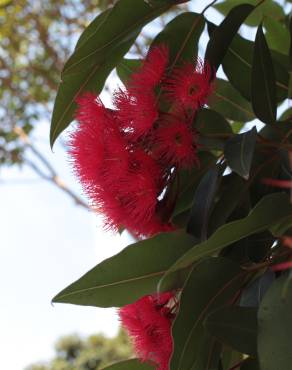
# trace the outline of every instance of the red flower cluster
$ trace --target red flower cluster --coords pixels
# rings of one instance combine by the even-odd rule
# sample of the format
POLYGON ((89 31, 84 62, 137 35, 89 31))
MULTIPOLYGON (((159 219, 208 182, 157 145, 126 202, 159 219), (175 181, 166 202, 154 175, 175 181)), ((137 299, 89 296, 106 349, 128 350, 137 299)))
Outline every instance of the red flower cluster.
POLYGON ((142 361, 154 361, 158 366, 158 370, 167 370, 172 350, 171 323, 175 316, 177 305, 174 295, 169 292, 158 295, 149 295, 141 298, 132 304, 127 305, 120 309, 119 314, 123 327, 127 330, 133 341, 136 353, 140 357, 142 361))
POLYGON ((170 187, 176 170, 183 167, 190 167, 197 164, 197 135, 192 125, 195 113, 205 102, 212 89, 210 83, 211 74, 210 69, 205 63, 198 61, 196 65, 189 63, 167 75, 168 49, 164 46, 152 48, 139 70, 133 74, 125 90, 119 89, 114 96, 114 110, 107 109, 98 97, 89 93, 76 100, 79 106, 76 117, 79 123, 70 140, 70 150, 75 170, 88 196, 104 216, 106 227, 116 230, 122 226, 137 236, 150 236, 158 232, 170 230, 174 227, 169 222, 171 210, 161 209, 172 202, 162 199, 170 193, 164 190, 170 187))

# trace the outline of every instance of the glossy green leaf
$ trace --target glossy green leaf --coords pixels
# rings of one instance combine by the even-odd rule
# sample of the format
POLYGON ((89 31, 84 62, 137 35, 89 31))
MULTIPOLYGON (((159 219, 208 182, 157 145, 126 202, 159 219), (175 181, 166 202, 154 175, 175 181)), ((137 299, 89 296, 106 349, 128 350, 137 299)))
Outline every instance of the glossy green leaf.
POLYGON ((191 208, 194 196, 195 191, 202 177, 216 162, 216 157, 208 152, 200 152, 198 154, 200 165, 199 169, 196 168, 192 170, 183 170, 179 172, 179 192, 172 218, 175 223, 175 217, 185 211, 191 208))
POLYGON ((218 309, 207 316, 204 324, 206 328, 212 336, 216 337, 219 341, 239 352, 255 356, 257 353, 257 311, 255 308, 251 308, 235 306, 231 306, 218 309))
POLYGON ((180 309, 173 325, 172 332, 174 343, 174 349, 170 365, 170 370, 188 370, 190 369, 201 370, 198 364, 204 361, 206 346, 210 338, 204 327, 203 323, 206 316, 211 312, 223 305, 230 300, 239 288, 243 274, 238 265, 226 259, 220 258, 209 258, 199 263, 192 271, 183 289, 180 302, 180 309))
MULTIPOLYGON (((251 79, 252 63, 254 44, 253 42, 244 38, 237 34, 235 35, 222 64, 224 72, 233 87, 239 91, 241 95, 250 101, 251 99, 251 79), (239 69, 241 73, 238 73, 239 69)), ((271 54, 273 61, 276 77, 276 83, 277 101, 279 102, 287 98, 288 84, 287 57, 272 50, 271 54)), ((214 26, 208 25, 210 29, 214 26)))
POLYGON ((268 46, 261 26, 259 26, 256 36, 253 59, 252 70, 251 93, 253 110, 258 118, 264 123, 273 124, 276 119, 277 112, 276 91, 275 76, 273 64, 268 46))
POLYGON ((181 231, 169 233, 163 233, 149 239, 138 242, 129 246, 116 255, 103 261, 75 282, 60 292, 52 301, 55 302, 102 307, 122 306, 134 301, 144 295, 152 293, 156 291, 156 286, 160 278, 169 267, 184 253, 195 243, 194 238, 181 231))
MULTIPOLYGON (((272 0, 265 0, 261 5, 257 7, 245 21, 246 24, 250 26, 257 26, 262 20, 264 16, 272 17, 276 19, 283 19, 285 16, 283 9, 281 5, 272 0)), ((260 2, 257 0, 224 0, 224 1, 214 5, 215 8, 223 14, 225 15, 235 6, 243 3, 248 4, 256 5, 260 2)))
POLYGON ((184 269, 191 266, 193 263, 202 258, 213 254, 219 251, 225 247, 239 240, 248 236, 268 229, 276 223, 292 215, 292 207, 289 202, 289 198, 287 194, 283 193, 272 193, 262 198, 252 210, 247 217, 226 224, 219 228, 208 240, 196 245, 187 252, 168 270, 167 274, 177 270, 184 269))
POLYGON ((232 133, 232 129, 228 121, 219 113, 213 110, 204 108, 197 113, 196 118, 194 123, 196 128, 201 135, 217 137, 221 134, 227 136, 232 133))
POLYGON ((134 73, 141 65, 141 60, 137 59, 127 59, 125 58, 121 60, 121 61, 116 67, 117 73, 121 81, 125 84, 126 84, 133 72, 134 73))
POLYGON ((205 20, 201 14, 190 12, 185 12, 180 14, 170 21, 164 28, 155 38, 152 45, 166 44, 169 49, 169 65, 171 69, 179 62, 188 60, 190 61, 194 61, 197 55, 199 39, 204 28, 205 20))
POLYGON ((249 174, 253 157, 255 147, 257 135, 257 131, 254 126, 251 130, 241 134, 237 134, 232 137, 226 141, 224 151, 224 155, 228 165, 232 170, 242 177, 247 180, 249 178, 249 174))
POLYGON ((217 183, 219 172, 219 170, 217 166, 207 171, 207 172, 202 178, 195 192, 192 207, 190 213, 189 220, 187 226, 187 232, 191 234, 195 237, 200 240, 205 240, 207 237, 208 223, 210 211, 218 184, 217 183))
POLYGON ((153 366, 148 363, 142 362, 137 359, 132 359, 128 360, 122 361, 121 362, 113 364, 102 369, 100 370, 155 370, 155 367, 157 366, 153 365, 153 366))
POLYGON ((254 10, 254 6, 247 4, 242 4, 231 9, 230 11, 223 21, 212 33, 208 44, 206 49, 205 58, 216 71, 222 62, 225 55, 231 43, 234 36, 237 32, 239 28, 249 14, 254 10))
POLYGON ((275 281, 266 294, 260 306, 258 314, 258 349, 260 368, 265 370, 286 369, 291 369, 292 359, 291 342, 292 344, 292 322, 291 318, 292 306, 292 289, 290 288, 285 298, 283 297, 282 293, 287 277, 283 275, 275 281))
POLYGON ((59 135, 70 123, 73 119, 76 106, 75 100, 77 96, 81 94, 85 91, 93 91, 98 94, 102 89, 105 81, 110 72, 119 62, 132 45, 142 28, 146 24, 168 9, 172 4, 167 1, 159 1, 155 6, 151 6, 142 0, 136 0, 134 8, 131 0, 119 0, 106 17, 97 17, 90 26, 90 32, 86 31, 86 37, 84 37, 67 62, 64 68, 55 103, 53 112, 50 135, 51 147, 59 135))
POLYGON ((245 361, 244 362, 240 368, 240 370, 261 370, 258 363, 258 361, 259 360, 250 358, 245 361))
POLYGON ((209 98, 208 102, 208 106, 212 109, 218 112, 225 117, 231 120, 242 122, 252 121, 255 117, 250 103, 245 99, 241 95, 228 81, 218 78, 217 78, 215 82, 215 87, 213 95, 209 98))
POLYGON ((290 35, 288 30, 283 23, 278 20, 275 19, 270 17, 265 17, 264 19, 264 23, 263 23, 266 30, 266 34, 265 34, 267 42, 270 48, 282 53, 286 55, 288 54, 290 41, 290 35))

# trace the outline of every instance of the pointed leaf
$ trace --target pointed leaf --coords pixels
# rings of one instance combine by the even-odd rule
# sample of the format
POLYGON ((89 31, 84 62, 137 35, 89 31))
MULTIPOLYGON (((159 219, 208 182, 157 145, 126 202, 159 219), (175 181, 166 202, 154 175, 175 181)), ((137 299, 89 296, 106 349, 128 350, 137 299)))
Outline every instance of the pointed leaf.
POLYGON ((287 277, 283 275, 275 281, 266 294, 260 306, 258 314, 258 349, 260 368, 265 370, 286 369, 291 369, 292 359, 291 342, 292 344, 292 322, 291 318, 292 306, 292 289, 290 288, 288 293, 284 298, 282 293, 287 277))
POLYGON ((102 307, 122 306, 132 302, 144 295, 152 293, 156 291, 156 286, 160 278, 167 269, 184 253, 195 243, 194 238, 181 231, 169 233, 163 233, 149 239, 138 242, 129 246, 116 255, 103 261, 75 282, 60 292, 52 301, 55 302, 102 307))
POLYGON ((266 30, 266 34, 265 34, 269 47, 282 53, 286 55, 288 54, 290 39, 289 31, 288 30, 282 22, 273 18, 269 17, 265 17, 264 20, 264 26, 266 30))
POLYGON ((157 4, 151 6, 143 0, 136 0, 134 8, 131 0, 119 0, 111 10, 105 17, 97 17, 90 26, 90 31, 85 31, 87 36, 83 36, 78 46, 67 62, 62 73, 62 77, 55 102, 52 119, 50 135, 51 147, 59 135, 70 123, 73 119, 76 106, 75 101, 76 97, 86 91, 93 91, 98 94, 102 89, 105 81, 111 70, 115 67, 132 45, 144 25, 145 25, 165 11, 173 5, 166 0, 157 2, 157 4))
POLYGON ((137 59, 127 59, 125 58, 121 60, 121 61, 116 67, 117 73, 121 81, 125 84, 127 83, 127 82, 130 78, 133 72, 134 73, 141 65, 141 60, 137 59))
POLYGON ((106 367, 100 370, 155 370, 156 366, 157 365, 151 365, 147 363, 139 361, 139 359, 129 359, 131 360, 127 360, 116 363, 106 367))
POLYGON ((273 225, 281 220, 292 216, 292 207, 289 202, 289 197, 284 193, 274 193, 263 197, 249 214, 247 217, 228 223, 221 227, 207 240, 193 247, 187 252, 168 270, 167 274, 171 273, 174 271, 187 268, 200 259, 219 251, 225 247, 245 237, 268 229, 273 225))
POLYGON ((253 11, 255 7, 251 5, 247 4, 242 4, 231 9, 227 16, 223 21, 212 33, 206 50, 205 59, 209 61, 210 65, 216 70, 217 70, 222 62, 235 34, 236 34, 239 28, 249 14, 253 11))
POLYGON ((189 220, 187 226, 187 232, 191 234, 200 240, 204 240, 207 238, 207 234, 209 215, 213 200, 217 187, 217 183, 219 172, 218 167, 214 167, 209 170, 202 178, 195 192, 193 203, 190 214, 189 220))
POLYGON ((259 360, 250 358, 246 360, 240 368, 240 370, 260 370, 259 363, 258 365, 258 361, 259 360))
POLYGON ((237 134, 232 137, 225 143, 224 154, 226 160, 229 167, 235 172, 242 177, 247 180, 248 179, 254 152, 256 142, 257 132, 256 127, 253 127, 251 130, 241 134, 237 134))
POLYGON ((235 350, 245 354, 253 355, 257 355, 257 310, 254 308, 233 306, 229 307, 223 307, 208 315, 204 323, 206 328, 212 336, 216 337, 220 342, 235 350))
POLYGON ((198 363, 201 363, 205 354, 206 345, 210 337, 206 331, 203 324, 204 320, 208 314, 217 308, 227 303, 234 295, 239 288, 243 274, 238 265, 229 260, 222 258, 210 258, 199 263, 192 271, 183 289, 180 302, 180 309, 173 325, 172 332, 174 343, 174 349, 171 360, 170 366, 170 370, 185 370, 194 369, 199 370, 198 363))
POLYGON ((273 124, 276 119, 277 112, 276 91, 275 76, 273 64, 268 46, 261 26, 259 26, 256 36, 253 58, 252 71, 251 93, 253 110, 258 118, 264 123, 273 124))
POLYGON ((209 98, 208 103, 209 107, 218 112, 226 118, 234 121, 245 122, 253 120, 255 117, 251 106, 249 102, 243 98, 240 94, 228 81, 221 79, 217 78, 215 82, 215 87, 214 94, 209 98))

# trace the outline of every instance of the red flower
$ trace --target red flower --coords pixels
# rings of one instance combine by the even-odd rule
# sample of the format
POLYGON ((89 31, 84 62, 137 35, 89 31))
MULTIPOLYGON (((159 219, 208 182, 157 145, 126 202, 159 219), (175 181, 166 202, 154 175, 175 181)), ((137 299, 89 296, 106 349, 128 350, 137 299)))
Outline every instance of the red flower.
POLYGON ((116 115, 120 126, 125 132, 132 141, 136 140, 142 136, 148 133, 151 128, 158 117, 158 114, 156 104, 156 100, 155 96, 153 92, 146 92, 143 94, 139 94, 135 93, 131 90, 125 91, 119 90, 115 95, 115 105, 117 110, 116 115))
POLYGON ((144 296, 134 303, 127 305, 120 309, 119 314, 122 324, 128 332, 133 341, 136 353, 140 357, 142 361, 152 361, 158 364, 158 370, 168 370, 169 366, 168 365, 172 351, 171 323, 175 316, 175 315, 172 311, 174 304, 173 299, 174 301, 174 295, 169 292, 158 295, 152 295, 144 296))
POLYGON ((129 88, 144 93, 145 89, 153 91, 153 88, 158 85, 163 77, 168 61, 168 48, 164 45, 160 45, 158 46, 152 47, 149 51, 147 56, 144 62, 137 72, 133 73, 130 80, 129 84, 129 88))
POLYGON ((155 132, 153 140, 155 146, 155 152, 162 161, 170 165, 175 165, 179 167, 190 167, 198 163, 196 140, 197 142, 197 135, 188 125, 177 118, 173 117, 165 124, 160 126, 155 132))
POLYGON ((177 68, 167 80, 165 84, 165 94, 171 102, 177 105, 177 108, 180 109, 180 103, 185 110, 196 110, 204 105, 207 101, 208 96, 211 94, 213 88, 211 82, 211 69, 208 63, 201 60, 199 58, 195 67, 192 63, 188 63, 181 67, 177 68))

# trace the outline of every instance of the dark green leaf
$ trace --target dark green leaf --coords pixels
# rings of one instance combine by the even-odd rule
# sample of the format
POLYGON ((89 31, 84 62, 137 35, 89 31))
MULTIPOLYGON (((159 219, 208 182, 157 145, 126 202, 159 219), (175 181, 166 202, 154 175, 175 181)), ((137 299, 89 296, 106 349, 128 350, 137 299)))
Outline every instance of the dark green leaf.
POLYGON ((252 308, 233 306, 231 307, 223 307, 208 315, 205 321, 205 326, 211 335, 215 337, 224 344, 240 352, 251 355, 257 355, 257 309, 252 308))
POLYGON ((206 50, 205 59, 209 61, 210 65, 216 70, 217 70, 222 62, 225 55, 231 43, 234 36, 237 32, 239 28, 249 14, 254 10, 254 6, 247 4, 242 4, 231 9, 227 16, 223 21, 212 33, 206 50))
POLYGON ((206 367, 199 367, 206 356, 206 346, 210 339, 202 324, 207 315, 230 300, 239 288, 243 274, 238 265, 228 260, 221 258, 210 258, 199 263, 193 270, 190 275, 182 292, 180 303, 180 309, 173 325, 172 331, 174 342, 174 349, 170 365, 170 370, 201 370, 206 367))
POLYGON ((210 169, 202 178, 195 192, 194 198, 187 227, 187 232, 191 234, 195 237, 202 241, 207 238, 207 234, 209 215, 213 200, 217 187, 217 183, 219 172, 218 166, 210 169))
POLYGON ((240 368, 240 370, 260 370, 258 362, 258 361, 259 360, 250 358, 246 360, 240 368))
POLYGON ((152 45, 163 44, 167 45, 169 49, 169 64, 172 69, 178 62, 189 60, 190 61, 194 61, 197 55, 198 47, 198 42, 205 25, 204 17, 200 14, 190 12, 186 12, 179 15, 169 22, 165 27, 155 38, 152 45))
POLYGON ((202 135, 212 136, 217 137, 221 134, 227 136, 232 133, 232 129, 230 125, 226 119, 222 115, 217 112, 210 109, 202 108, 198 113, 195 120, 195 127, 199 132, 202 135))
MULTIPOLYGON (((262 20, 264 16, 272 17, 276 19, 283 19, 285 16, 283 9, 280 4, 277 3, 272 0, 265 0, 261 5, 257 7, 245 21, 246 24, 250 26, 257 26, 262 20)), ((246 4, 250 4, 255 5, 259 3, 258 0, 226 0, 214 5, 215 8, 223 14, 226 15, 234 6, 245 3, 246 4)))
POLYGON ((292 306, 292 289, 290 288, 285 298, 282 295, 283 288, 286 282, 287 277, 283 275, 275 281, 266 294, 260 306, 258 314, 258 350, 260 366, 261 369, 266 370, 285 369, 290 370, 292 362, 292 353, 291 349, 292 337, 292 322, 291 318, 292 306))
POLYGON ((173 214, 173 220, 175 224, 175 217, 185 211, 191 208, 194 196, 195 191, 203 175, 213 166, 216 161, 216 157, 208 152, 201 152, 198 154, 200 163, 200 167, 198 170, 197 168, 190 171, 188 170, 184 170, 180 171, 179 176, 179 193, 178 197, 173 214))
POLYGON ((273 64, 268 46, 261 26, 259 26, 256 36, 253 59, 252 70, 251 93, 253 110, 257 116, 262 122, 271 124, 275 122, 277 113, 276 91, 275 76, 273 64))
POLYGON ((131 360, 127 360, 117 363, 114 364, 100 370, 153 370, 157 367, 155 365, 151 366, 150 364, 143 362, 142 362, 137 359, 129 359, 131 360))
POLYGON ((249 102, 244 99, 237 90, 233 88, 229 82, 225 80, 217 78, 215 83, 215 87, 214 94, 209 98, 208 103, 209 107, 216 111, 220 113, 225 117, 232 120, 242 122, 252 121, 255 117, 251 106, 249 102))
POLYGON ((219 251, 225 247, 245 237, 268 229, 273 225, 281 220, 292 216, 292 207, 289 202, 289 197, 284 193, 274 193, 263 197, 249 214, 247 217, 226 224, 219 228, 208 240, 196 245, 183 255, 169 270, 167 274, 177 270, 184 269, 192 265, 195 261, 219 251))
POLYGON ((73 119, 76 106, 75 100, 77 96, 81 94, 85 91, 93 91, 99 94, 107 77, 111 71, 119 62, 132 45, 144 25, 148 23, 169 8, 172 4, 168 1, 159 1, 156 6, 151 6, 143 0, 136 0, 134 8, 131 0, 119 0, 106 17, 101 17, 94 20, 94 26, 90 25, 90 32, 86 31, 86 36, 82 38, 80 44, 66 63, 62 75, 62 79, 60 84, 55 102, 51 126, 50 141, 52 146, 59 135, 70 123, 73 119))
POLYGON ((116 67, 117 73, 121 81, 125 84, 126 84, 128 80, 129 80, 133 72, 134 73, 141 65, 141 60, 137 59, 128 59, 124 58, 116 67))
MULTIPOLYGON (((249 40, 247 40, 237 34, 235 35, 222 64, 224 72, 230 82, 240 93, 245 98, 250 101, 251 99, 251 77, 254 43, 249 40), (241 73, 238 73, 239 69, 241 73)), ((288 88, 287 57, 272 50, 272 57, 276 76, 277 100, 279 102, 287 98, 288 88)), ((209 27, 212 29, 212 25, 209 27)))
POLYGON ((253 157, 255 147, 257 135, 257 131, 254 126, 251 130, 241 134, 237 134, 232 137, 225 143, 224 154, 226 160, 229 167, 235 172, 242 177, 247 180, 249 178, 249 174, 253 157))
POLYGON ((270 48, 278 51, 286 55, 288 54, 290 39, 289 31, 288 30, 283 23, 278 20, 274 19, 270 17, 265 17, 264 20, 264 26, 266 30, 266 34, 265 34, 267 42, 270 48))
POLYGON ((88 272, 78 280, 59 293, 52 301, 57 302, 103 307, 122 306, 135 300, 144 295, 152 293, 156 291, 156 286, 160 278, 169 267, 184 253, 195 243, 194 238, 180 231, 181 232, 163 233, 152 238, 138 242, 129 246, 115 256, 105 260, 88 272))

